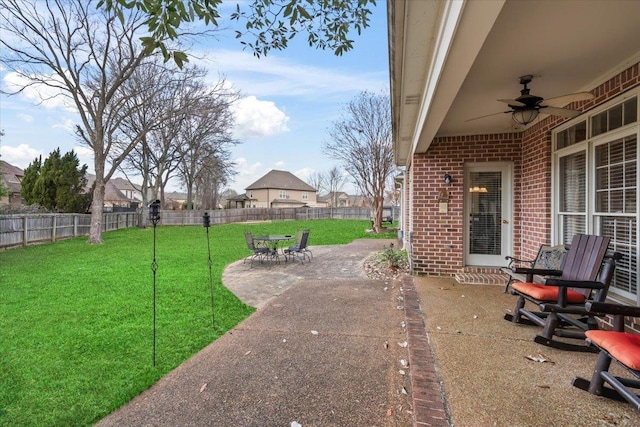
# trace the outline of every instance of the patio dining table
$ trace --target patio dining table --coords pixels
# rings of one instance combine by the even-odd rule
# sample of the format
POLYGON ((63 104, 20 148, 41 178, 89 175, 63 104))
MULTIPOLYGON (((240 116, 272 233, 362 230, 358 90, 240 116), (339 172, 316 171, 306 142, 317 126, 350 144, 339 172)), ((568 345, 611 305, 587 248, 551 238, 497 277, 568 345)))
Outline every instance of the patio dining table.
POLYGON ((268 247, 271 251, 271 257, 278 257, 278 252, 279 246, 281 242, 290 240, 295 237, 292 235, 287 234, 285 235, 272 235, 254 236, 253 238, 256 243, 268 247))

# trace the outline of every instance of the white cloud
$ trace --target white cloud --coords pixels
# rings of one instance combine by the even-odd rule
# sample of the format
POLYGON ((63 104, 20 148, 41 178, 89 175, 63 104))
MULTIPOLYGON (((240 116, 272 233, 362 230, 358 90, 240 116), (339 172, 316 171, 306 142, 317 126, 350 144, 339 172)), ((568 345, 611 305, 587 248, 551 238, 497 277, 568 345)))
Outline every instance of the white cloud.
POLYGON ((238 158, 234 160, 237 167, 237 170, 241 176, 254 176, 264 167, 260 162, 256 162, 251 164, 248 163, 246 158, 238 158))
MULTIPOLYGON (((42 152, 29 146, 26 144, 20 144, 19 146, 15 147, 4 145, 0 147, 0 154, 5 162, 23 169, 27 167, 34 159, 43 154, 42 152)), ((43 161, 46 156, 43 155, 43 161)))
POLYGON ((365 90, 376 91, 386 88, 388 84, 388 77, 386 70, 378 72, 364 72, 354 73, 338 67, 322 67, 310 65, 272 54, 266 57, 257 58, 247 51, 216 50, 205 53, 204 67, 219 70, 233 80, 234 86, 241 88, 243 92, 261 96, 305 96, 313 99, 319 95, 325 100, 332 95, 348 94, 350 96, 354 93, 365 90))
POLYGON ((283 161, 276 161, 274 165, 279 168, 285 165, 287 163, 283 161))
POLYGON ((306 182, 308 179, 315 171, 313 168, 306 167, 293 172, 295 176, 302 180, 306 182))
POLYGON ((245 137, 261 137, 274 135, 289 131, 287 124, 289 117, 272 102, 259 100, 254 96, 250 96, 241 99, 234 104, 233 108, 236 119, 235 130, 235 135, 240 138, 245 137))
POLYGON ((51 109, 60 108, 73 112, 78 111, 70 101, 65 91, 59 87, 54 86, 64 86, 60 77, 54 74, 35 76, 31 79, 14 71, 6 74, 3 79, 8 91, 12 92, 22 90, 20 94, 36 104, 41 105, 51 109), (43 81, 49 81, 53 86, 41 82, 43 81))
POLYGON ((86 164, 90 173, 94 173, 94 154, 93 149, 85 146, 74 146, 73 149, 77 156, 79 161, 80 166, 86 164))
POLYGON ((21 120, 27 123, 32 123, 33 121, 33 116, 29 114, 21 113, 17 113, 16 116, 21 120))
POLYGON ((65 130, 69 132, 73 132, 76 125, 75 121, 70 119, 66 119, 62 122, 57 124, 55 124, 51 127, 56 128, 60 128, 65 130))
POLYGON ((231 183, 230 187, 234 189, 239 193, 243 192, 245 188, 264 175, 266 172, 261 162, 248 163, 246 158, 241 157, 234 160, 238 174, 234 177, 234 181, 231 183))

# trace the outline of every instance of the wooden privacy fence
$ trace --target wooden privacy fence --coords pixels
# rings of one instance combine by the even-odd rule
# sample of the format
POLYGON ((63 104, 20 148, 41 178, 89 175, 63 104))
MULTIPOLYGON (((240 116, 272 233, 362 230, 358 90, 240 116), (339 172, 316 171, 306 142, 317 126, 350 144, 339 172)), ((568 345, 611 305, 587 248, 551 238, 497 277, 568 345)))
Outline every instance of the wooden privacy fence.
POLYGON ((202 219, 204 212, 208 212, 210 216, 212 225, 219 224, 246 222, 269 221, 328 219, 370 219, 370 208, 244 208, 240 209, 210 210, 210 211, 201 210, 179 211, 161 211, 159 224, 166 225, 202 225, 202 219))
MULTIPOLYGON (((91 215, 87 214, 16 214, 12 215, 0 215, 0 248, 5 248, 19 246, 25 246, 36 243, 53 242, 63 239, 81 236, 88 236, 89 232, 91 215)), ((104 213, 103 218, 103 231, 108 231, 137 226, 140 213, 132 212, 124 213, 104 213)))
MULTIPOLYGON (((234 223, 268 221, 327 219, 370 219, 370 208, 245 208, 243 209, 174 211, 170 210, 161 211, 159 225, 202 225, 202 219, 205 212, 209 212, 211 225, 234 223)), ((63 239, 81 236, 88 236, 90 225, 90 214, 15 214, 13 215, 0 215, 0 249, 21 246, 38 243, 53 242, 63 239)), ((138 226, 139 218, 142 213, 137 212, 103 213, 103 232, 138 226)), ((398 208, 395 208, 394 217, 398 218, 398 208)))

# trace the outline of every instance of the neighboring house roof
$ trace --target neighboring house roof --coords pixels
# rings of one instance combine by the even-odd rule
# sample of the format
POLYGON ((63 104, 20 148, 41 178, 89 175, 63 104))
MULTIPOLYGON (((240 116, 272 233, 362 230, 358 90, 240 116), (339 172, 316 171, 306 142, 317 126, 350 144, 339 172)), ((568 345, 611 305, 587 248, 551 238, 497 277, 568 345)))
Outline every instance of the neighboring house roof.
POLYGON ((283 199, 277 198, 272 200, 272 205, 278 204, 295 205, 305 206, 309 203, 293 199, 283 199))
POLYGON ((247 201, 251 200, 245 193, 242 194, 230 197, 229 197, 225 200, 230 201, 247 201))
POLYGON ((169 192, 165 193, 165 198, 181 202, 183 202, 187 200, 187 193, 181 192, 169 192))
MULTIPOLYGON (((136 199, 129 198, 114 183, 115 177, 105 184, 105 191, 104 202, 115 204, 127 202, 136 201, 136 199)), ((90 174, 86 174, 87 182, 85 189, 86 191, 90 191, 92 186, 95 181, 95 175, 90 174)))
POLYGON ((4 161, 0 160, 0 169, 2 182, 9 191, 13 193, 20 193, 21 187, 21 181, 24 175, 24 171, 21 169, 4 161))
POLYGON ((288 171, 272 170, 247 187, 246 190, 271 189, 295 190, 302 191, 310 191, 314 192, 317 190, 307 183, 298 178, 288 171))

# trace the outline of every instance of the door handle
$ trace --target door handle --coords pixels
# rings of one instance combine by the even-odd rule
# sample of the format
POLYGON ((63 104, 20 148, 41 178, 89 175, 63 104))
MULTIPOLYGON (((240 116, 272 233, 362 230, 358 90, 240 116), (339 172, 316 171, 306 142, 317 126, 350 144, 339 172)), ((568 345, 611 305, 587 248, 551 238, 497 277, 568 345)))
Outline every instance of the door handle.
POLYGON ((509 224, 509 221, 505 219, 503 219, 502 222, 504 224, 509 224))

